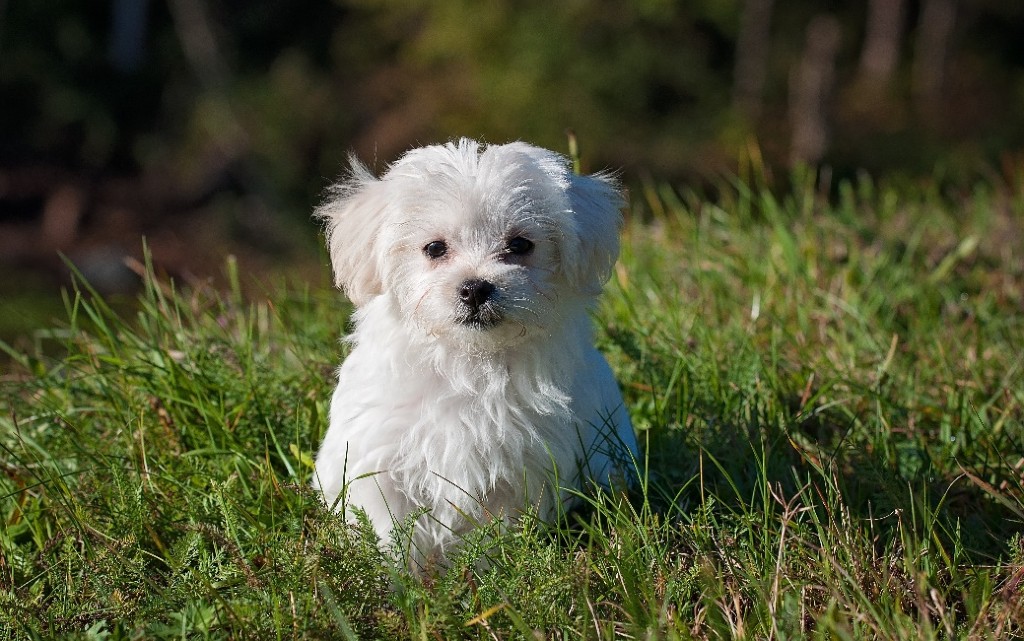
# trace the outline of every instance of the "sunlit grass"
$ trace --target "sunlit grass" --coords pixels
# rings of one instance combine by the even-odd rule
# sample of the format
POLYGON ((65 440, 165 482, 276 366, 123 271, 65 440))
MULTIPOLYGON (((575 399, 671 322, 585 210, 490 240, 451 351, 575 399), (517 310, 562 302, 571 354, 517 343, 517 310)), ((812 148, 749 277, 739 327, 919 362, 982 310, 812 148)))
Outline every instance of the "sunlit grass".
POLYGON ((715 200, 654 185, 635 191, 620 265, 596 317, 600 342, 624 388, 645 452, 644 486, 628 497, 600 495, 553 529, 524 518, 523 528, 475 532, 447 575, 415 579, 376 546, 369 528, 349 526, 322 506, 308 487, 313 454, 326 426, 326 411, 348 310, 337 293, 286 286, 243 301, 234 264, 228 264, 228 292, 176 291, 173 285, 150 277, 134 317, 123 318, 82 286, 67 295, 67 323, 38 333, 38 352, 13 352, 0 397, 0 633, 6 638, 755 638, 1004 638, 1024 633, 1024 525, 1024 270, 1018 242, 1024 233, 1020 196, 988 184, 965 196, 939 194, 935 187, 887 189, 865 181, 842 185, 829 205, 808 176, 771 191, 755 179, 724 185, 715 200))

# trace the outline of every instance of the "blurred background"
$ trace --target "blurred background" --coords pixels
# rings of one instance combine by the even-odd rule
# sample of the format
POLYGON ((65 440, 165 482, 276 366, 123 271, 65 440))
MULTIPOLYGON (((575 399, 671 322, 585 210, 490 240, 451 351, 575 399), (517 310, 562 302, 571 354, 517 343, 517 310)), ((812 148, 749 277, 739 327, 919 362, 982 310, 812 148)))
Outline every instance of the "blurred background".
POLYGON ((246 274, 299 273, 326 282, 325 261, 310 213, 352 150, 378 171, 409 147, 465 135, 495 142, 521 139, 566 152, 566 130, 576 132, 587 169, 621 168, 627 184, 648 178, 699 189, 753 157, 778 175, 799 164, 828 168, 829 185, 859 172, 945 182, 968 189, 973 179, 1016 180, 1024 163, 1024 2, 1003 0, 693 0, 515 0, 290 0, 0 0, 0 339, 62 316, 58 290, 68 280, 62 252, 104 293, 131 293, 139 279, 123 257, 140 258, 144 236, 159 270, 187 283, 221 275, 226 254, 235 254, 246 274))

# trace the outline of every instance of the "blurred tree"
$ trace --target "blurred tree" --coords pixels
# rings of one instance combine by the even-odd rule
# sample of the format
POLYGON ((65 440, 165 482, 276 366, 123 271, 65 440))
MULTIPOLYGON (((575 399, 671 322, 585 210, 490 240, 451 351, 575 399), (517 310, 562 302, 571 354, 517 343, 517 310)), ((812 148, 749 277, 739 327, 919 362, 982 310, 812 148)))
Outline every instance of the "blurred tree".
POLYGON ((807 27, 805 52, 795 68, 791 79, 790 118, 792 133, 790 156, 791 165, 806 164, 815 165, 821 162, 827 150, 829 139, 829 102, 832 95, 835 78, 836 55, 840 46, 841 28, 836 18, 828 13, 813 18, 807 27))
POLYGON ((767 78, 767 68, 770 52, 770 29, 773 0, 745 0, 740 17, 740 23, 736 46, 736 61, 734 74, 733 95, 734 107, 745 115, 751 121, 755 123, 761 112, 764 88, 767 78))
POLYGON ((888 90, 898 66, 900 58, 905 6, 904 0, 869 0, 864 42, 859 60, 858 75, 858 84, 867 87, 878 87, 883 90, 888 90))
POLYGON ((144 58, 150 0, 114 0, 111 9, 112 18, 110 42, 108 56, 114 68, 121 73, 131 73, 138 70, 144 58))
POLYGON ((955 21, 956 8, 955 0, 924 0, 918 27, 914 63, 913 89, 918 111, 933 126, 942 115, 942 96, 947 63, 955 21))
POLYGON ((905 126, 897 75, 902 59, 902 45, 906 28, 906 2, 902 0, 871 0, 867 5, 867 13, 857 67, 853 80, 839 91, 838 102, 841 113, 837 121, 842 127, 844 117, 847 122, 859 122, 861 131, 873 129, 891 131, 905 126))

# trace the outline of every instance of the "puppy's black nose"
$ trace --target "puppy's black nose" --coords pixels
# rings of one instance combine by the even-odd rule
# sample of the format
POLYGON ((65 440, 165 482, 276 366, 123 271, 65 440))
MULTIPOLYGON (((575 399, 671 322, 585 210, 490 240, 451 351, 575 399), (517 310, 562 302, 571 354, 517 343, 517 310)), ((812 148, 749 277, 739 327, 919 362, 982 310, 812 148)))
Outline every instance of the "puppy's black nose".
POLYGON ((463 282, 460 287, 459 292, 460 298, 465 304, 474 309, 479 308, 482 304, 488 300, 495 288, 493 284, 485 280, 479 279, 471 279, 463 282))

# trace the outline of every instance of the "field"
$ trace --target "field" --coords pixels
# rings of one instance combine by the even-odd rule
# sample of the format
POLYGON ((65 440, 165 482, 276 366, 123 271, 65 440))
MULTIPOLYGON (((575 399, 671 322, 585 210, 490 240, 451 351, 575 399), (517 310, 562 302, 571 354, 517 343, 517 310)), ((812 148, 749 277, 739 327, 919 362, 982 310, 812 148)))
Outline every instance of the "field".
POLYGON ((327 285, 281 284, 243 298, 241 267, 228 260, 229 288, 183 290, 151 273, 133 314, 116 313, 82 283, 67 295, 67 319, 35 333, 35 348, 9 348, 0 398, 0 638, 439 639, 1015 638, 1024 635, 1024 195, 1020 176, 993 176, 967 192, 941 189, 940 182, 880 184, 865 178, 841 184, 825 199, 809 174, 775 186, 753 173, 719 185, 713 198, 652 183, 633 190, 620 263, 595 316, 599 341, 622 385, 644 449, 643 486, 630 496, 590 496, 587 508, 548 528, 529 520, 484 548, 485 531, 471 538, 449 573, 417 581, 377 547, 367 527, 351 527, 323 507, 308 486, 349 308, 327 285), (473 559, 486 552, 489 568, 474 570, 473 559))

